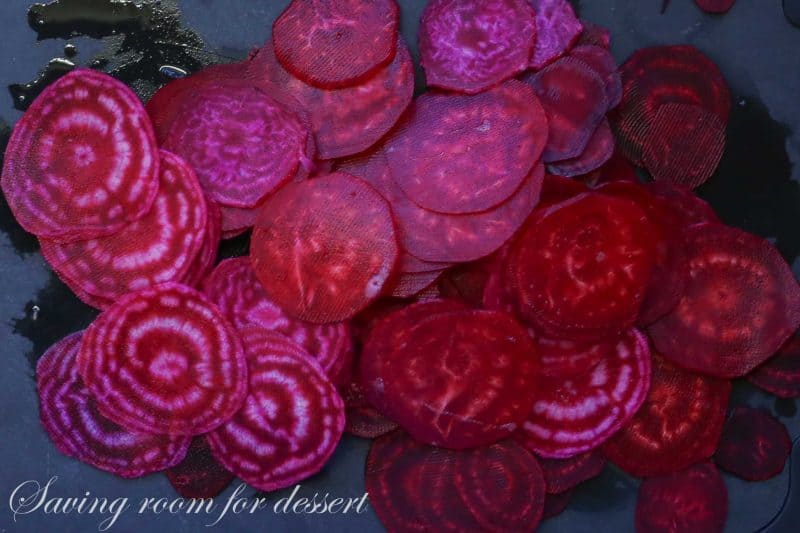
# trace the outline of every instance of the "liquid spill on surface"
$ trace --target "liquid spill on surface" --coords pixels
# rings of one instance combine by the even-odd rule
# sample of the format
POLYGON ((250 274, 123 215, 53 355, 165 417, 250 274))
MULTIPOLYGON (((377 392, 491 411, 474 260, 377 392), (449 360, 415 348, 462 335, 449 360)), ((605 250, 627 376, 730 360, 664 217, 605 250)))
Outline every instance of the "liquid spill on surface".
POLYGON ((13 84, 8 88, 13 100, 15 108, 22 111, 26 110, 30 104, 45 88, 62 76, 73 70, 76 66, 74 62, 66 58, 53 58, 48 63, 40 72, 37 77, 27 83, 13 84))

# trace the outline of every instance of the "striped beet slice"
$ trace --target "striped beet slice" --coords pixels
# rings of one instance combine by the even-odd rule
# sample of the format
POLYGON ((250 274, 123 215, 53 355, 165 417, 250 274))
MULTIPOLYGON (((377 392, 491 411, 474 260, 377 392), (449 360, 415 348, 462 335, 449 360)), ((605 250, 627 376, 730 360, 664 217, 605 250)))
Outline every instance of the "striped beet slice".
POLYGON ((219 206, 215 202, 206 201, 207 213, 207 221, 205 233, 202 244, 197 256, 184 277, 181 281, 185 284, 192 287, 198 287, 202 281, 210 272, 213 268, 217 259, 220 243, 222 238, 221 229, 221 211, 219 206))
POLYGON ((532 410, 516 436, 528 449, 543 457, 552 458, 567 458, 595 449, 610 438, 632 418, 644 401, 650 386, 651 372, 650 351, 645 337, 637 330, 631 328, 618 342, 616 351, 584 374, 560 380, 541 380, 536 392, 532 410))
POLYGON ((215 428, 233 415, 243 402, 247 391, 247 368, 241 343, 233 327, 207 298, 193 289, 177 283, 166 283, 124 296, 103 312, 87 330, 82 341, 77 361, 81 376, 94 397, 101 413, 121 425, 134 430, 181 435, 197 435, 215 428))
POLYGON ((64 242, 90 239, 113 234, 148 212, 157 192, 159 159, 153 128, 140 101, 128 87, 106 74, 86 69, 76 69, 49 86, 33 103, 14 129, 5 154, 1 183, 3 191, 14 215, 26 230, 39 236, 64 242))
POLYGON ((79 376, 76 358, 84 332, 78 332, 66 337, 51 347, 37 363, 36 376, 41 423, 58 449, 66 455, 105 471, 127 478, 135 478, 172 467, 181 461, 188 452, 190 438, 183 436, 158 435, 128 430, 107 419, 98 412, 95 402, 79 376))
POLYGON ((570 490, 582 483, 599 475, 603 470, 607 461, 599 451, 593 450, 565 459, 541 459, 539 462, 542 469, 546 485, 546 493, 551 494, 563 493, 570 490))
POLYGON ((105 304, 100 308, 105 308, 125 294, 150 287, 163 282, 183 280, 195 261, 203 244, 207 222, 206 202, 194 172, 181 158, 165 151, 161 151, 159 191, 149 213, 113 235, 90 240, 64 244, 40 238, 42 253, 53 268, 65 282, 105 304))
POLYGON ((175 488, 176 492, 185 498, 213 498, 219 495, 231 482, 234 478, 233 474, 224 469, 214 458, 207 440, 204 436, 198 436, 193 439, 186 456, 181 462, 166 471, 166 475, 171 485, 175 488))
POLYGON ((750 481, 763 481, 779 475, 784 469, 791 453, 792 443, 786 426, 766 411, 746 406, 735 407, 723 428, 719 445, 714 456, 714 462, 722 469, 740 478, 750 481))
POLYGON ((243 406, 231 419, 207 435, 214 457, 228 470, 252 486, 265 491, 270 491, 293 485, 317 473, 330 458, 343 432, 345 421, 344 405, 341 398, 318 364, 297 344, 279 333, 255 330, 256 337, 246 332, 244 342, 246 347, 249 373, 249 390, 243 406))
POLYGON ((547 338, 536 334, 535 339, 537 347, 537 355, 540 359, 542 375, 554 378, 566 378, 587 373, 602 360, 612 355, 617 349, 618 338, 587 341, 547 338))

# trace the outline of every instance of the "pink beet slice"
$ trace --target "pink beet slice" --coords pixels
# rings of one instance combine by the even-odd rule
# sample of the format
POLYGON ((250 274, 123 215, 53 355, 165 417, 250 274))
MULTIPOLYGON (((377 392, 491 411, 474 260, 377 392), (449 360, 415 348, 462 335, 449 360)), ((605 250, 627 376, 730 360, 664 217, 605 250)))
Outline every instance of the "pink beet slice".
POLYGON ((161 150, 159 190, 150 212, 113 235, 90 240, 64 244, 45 239, 40 240, 43 255, 58 274, 70 286, 76 286, 79 292, 87 293, 103 304, 100 308, 106 308, 123 295, 169 281, 182 281, 196 259, 203 244, 207 222, 206 202, 194 171, 179 157, 161 150))
POLYGON ((367 78, 377 69, 391 61, 395 54, 399 20, 399 8, 394 0, 373 0, 366 2, 359 0, 293 0, 274 23, 272 30, 272 44, 276 55, 284 67, 296 77, 311 85, 327 88, 351 86, 367 78))
POLYGON ((76 69, 49 86, 32 104, 14 128, 5 153, 1 182, 7 202, 18 221, 28 232, 64 243, 110 235, 145 215, 151 207, 158 189, 159 159, 153 128, 140 101, 128 87, 106 74, 86 69, 76 69))
POLYGON ((699 8, 708 13, 717 14, 721 14, 730 10, 735 3, 735 0, 695 0, 695 2, 699 8))
POLYGON ((800 337, 796 334, 785 343, 774 356, 748 374, 747 379, 756 386, 774 395, 783 398, 795 398, 800 397, 800 337))
POLYGON ((644 480, 640 486, 635 518, 636 529, 637 533, 664 533, 687 532, 722 533, 726 524, 728 511, 728 493, 725 483, 714 465, 710 463, 702 463, 679 472, 644 480))
POLYGON ((577 157, 551 163, 546 167, 551 174, 567 177, 579 176, 593 171, 605 164, 613 155, 615 147, 614 137, 607 119, 602 119, 587 143, 582 153, 577 157))
POLYGON ((59 451, 102 470, 127 478, 139 477, 174 466, 183 459, 189 447, 190 438, 182 436, 158 435, 128 430, 107 419, 99 413, 95 403, 79 374, 75 359, 84 333, 78 332, 66 337, 51 347, 37 363, 36 377, 40 408, 40 421, 59 451))
POLYGON ((564 379, 542 380, 534 394, 534 403, 526 421, 515 436, 530 450, 544 458, 567 458, 595 449, 610 438, 632 418, 644 401, 649 388, 651 371, 650 352, 646 338, 635 329, 631 329, 618 342, 616 351, 584 374, 564 379))
POLYGON ((419 37, 421 61, 428 85, 469 94, 475 94, 506 80, 526 69, 537 39, 535 14, 528 0, 433 0, 426 5, 420 22, 419 37))
POLYGON ((133 430, 180 435, 198 435, 219 426, 239 409, 247 392, 247 369, 241 343, 233 327, 207 298, 193 289, 177 283, 167 283, 123 296, 101 314, 87 330, 82 341, 77 361, 80 374, 96 401, 101 414, 122 425, 133 430))
POLYGON ((343 391, 343 398, 346 408, 346 420, 345 431, 350 434, 361 438, 374 439, 397 429, 397 424, 380 414, 369 402, 359 381, 354 379, 343 391))
POLYGON ((577 46, 570 51, 570 57, 583 61, 595 71, 605 83, 605 91, 606 99, 609 109, 616 107, 620 103, 622 96, 622 83, 621 78, 616 61, 607 48, 597 45, 584 45, 577 46))
POLYGON ((546 484, 546 492, 549 494, 566 492, 586 481, 599 475, 605 467, 606 460, 598 451, 594 450, 565 459, 541 459, 540 463, 546 484))
POLYGON ((714 460, 719 467, 743 479, 750 481, 763 481, 778 475, 783 471, 791 451, 792 443, 785 425, 765 411, 745 406, 735 407, 725 423, 714 460))
POLYGON ((244 343, 246 347, 249 371, 249 390, 243 406, 232 418, 206 436, 214 456, 222 466, 252 486, 267 492, 290 486, 317 473, 330 458, 342 434, 345 422, 344 404, 341 398, 318 364, 296 343, 276 332, 256 330, 261 339, 258 343, 246 334, 244 343))
POLYGON ((234 478, 233 474, 224 469, 214 458, 207 440, 204 436, 198 436, 193 439, 186 456, 181 462, 166 471, 167 478, 178 494, 186 498, 213 498, 219 495, 231 482, 234 478))
POLYGON ((216 263, 220 243, 222 238, 221 230, 221 211, 219 206, 215 203, 211 201, 206 201, 207 213, 207 223, 202 245, 198 253, 196 258, 181 281, 186 285, 193 287, 199 286, 202 281, 211 271, 216 263))
POLYGON ((577 18, 569 1, 565 0, 530 0, 536 13, 536 46, 530 62, 531 69, 540 69, 555 61, 569 50, 581 35, 583 28, 581 21, 577 18))

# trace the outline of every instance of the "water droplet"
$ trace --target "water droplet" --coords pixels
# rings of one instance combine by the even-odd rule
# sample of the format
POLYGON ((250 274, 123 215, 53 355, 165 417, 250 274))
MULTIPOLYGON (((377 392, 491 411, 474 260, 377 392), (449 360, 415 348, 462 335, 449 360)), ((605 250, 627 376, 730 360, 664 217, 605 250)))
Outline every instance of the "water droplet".
POLYGON ((35 305, 33 306, 32 307, 32 320, 36 321, 38 318, 38 317, 40 310, 39 306, 35 305))
POLYGON ((745 107, 747 104, 747 100, 744 98, 740 98, 737 103, 741 107, 745 107))
POLYGON ((67 57, 71 58, 76 56, 78 52, 77 48, 74 44, 68 43, 64 46, 64 53, 67 57))
POLYGON ((163 65, 159 68, 159 72, 164 75, 171 78, 182 78, 188 75, 187 71, 179 67, 171 65, 163 65))

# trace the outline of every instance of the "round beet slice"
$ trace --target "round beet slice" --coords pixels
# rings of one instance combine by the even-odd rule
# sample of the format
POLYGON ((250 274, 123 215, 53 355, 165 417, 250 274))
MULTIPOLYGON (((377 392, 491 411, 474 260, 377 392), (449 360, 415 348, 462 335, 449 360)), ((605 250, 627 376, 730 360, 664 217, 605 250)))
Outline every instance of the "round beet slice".
POLYGON ((77 286, 80 292, 87 293, 106 307, 125 294, 170 281, 182 281, 194 263, 203 244, 208 219, 206 202, 194 171, 179 157, 161 150, 159 190, 149 212, 113 235, 90 240, 64 244, 45 239, 40 239, 42 253, 53 268, 69 286, 77 286))
POLYGON ((728 494, 726 485, 715 466, 709 463, 703 463, 679 472, 644 480, 640 486, 636 510, 635 521, 637 533, 668 533, 687 532, 722 533, 726 524, 728 511, 728 494))
POLYGON ((182 436, 158 435, 128 430, 107 419, 99 413, 93 398, 81 379, 76 362, 76 356, 80 346, 83 332, 78 332, 66 337, 51 347, 37 363, 36 380, 40 406, 39 411, 41 423, 58 449, 66 455, 105 471, 127 478, 135 478, 171 467, 181 461, 188 451, 190 438, 182 436))
POLYGON ((615 351, 585 373, 567 378, 541 380, 534 395, 534 403, 526 421, 515 435, 529 450, 543 457, 554 458, 568 458, 596 448, 606 441, 632 418, 644 401, 650 386, 651 372, 650 352, 645 336, 632 328, 618 341, 615 351))
POLYGON ((783 398, 795 398, 800 397, 800 337, 796 334, 780 348, 779 352, 747 375, 747 379, 756 386, 776 396, 783 398))
POLYGON ((421 18, 419 32, 419 42, 421 61, 428 85, 469 94, 475 94, 506 80, 526 69, 537 39, 535 14, 529 0, 432 0, 426 6, 421 18))
POLYGON ((534 336, 537 347, 537 354, 540 360, 541 370, 542 375, 554 378, 566 378, 590 372, 602 359, 612 356, 617 349, 618 338, 614 338, 595 341, 574 341, 566 339, 553 339, 540 336, 534 336))
POLYGON ((380 294, 398 259, 398 249, 390 206, 376 190, 363 181, 344 173, 335 173, 304 182, 288 184, 267 200, 262 209, 254 229, 251 247, 252 265, 268 296, 290 316, 315 323, 337 322, 351 317, 366 306, 380 294))
POLYGON ((589 187, 582 181, 552 174, 547 172, 544 179, 540 202, 537 207, 540 212, 545 208, 557 204, 574 197, 582 193, 589 192, 589 187))
POLYGON ((569 0, 530 0, 536 13, 536 26, 537 32, 535 49, 530 62, 531 69, 541 69, 560 57, 570 49, 580 36, 583 29, 583 24, 576 16, 569 0))
POLYGON ((620 102, 622 98, 622 83, 621 78, 616 61, 608 48, 596 45, 578 45, 570 51, 570 57, 583 61, 595 71, 605 83, 605 94, 609 109, 616 107, 620 102))
POLYGON ((146 214, 152 205, 158 189, 159 159, 153 128, 140 101, 127 86, 106 74, 86 69, 76 69, 49 86, 32 104, 14 128, 5 153, 1 183, 7 201, 18 222, 28 231, 42 237, 65 242, 90 239, 113 234, 146 214))
POLYGON ((399 8, 394 0, 373 0, 366 2, 359 0, 293 0, 275 21, 272 30, 272 43, 277 57, 283 66, 296 77, 309 84, 325 88, 334 88, 352 85, 366 78, 377 69, 390 61, 395 55, 399 21, 399 8))
POLYGON ((613 156, 615 145, 614 137, 607 119, 603 119, 589 139, 582 153, 577 157, 551 163, 547 167, 549 172, 556 175, 567 177, 579 176, 591 172, 605 164, 613 156))
POLYGON ((393 177, 408 198, 421 207, 443 213, 459 214, 483 211, 504 202, 519 188, 539 158, 547 139, 547 121, 544 111, 530 87, 516 80, 511 80, 477 95, 425 94, 416 99, 402 123, 386 142, 384 149, 393 177))
POLYGON ((233 474, 224 469, 213 457, 210 446, 204 436, 200 436, 193 439, 185 458, 178 464, 166 471, 166 476, 176 492, 185 498, 214 498, 224 491, 234 478, 233 474))
POLYGON ((565 459, 540 459, 540 465, 542 469, 546 485, 546 493, 551 494, 563 493, 570 490, 584 482, 599 475, 605 467, 606 460, 598 451, 594 450, 565 459))
POLYGON ((778 475, 783 471, 791 451, 792 443, 785 425, 765 411, 745 406, 735 407, 725 423, 714 460, 720 468, 748 481, 763 481, 778 475))
POLYGON ((198 435, 219 426, 239 409, 247 392, 247 368, 241 343, 233 327, 207 298, 193 289, 177 283, 166 283, 148 289, 123 296, 101 314, 87 330, 82 341, 77 360, 79 371, 103 415, 128 428, 141 431, 179 435, 198 435))
POLYGON ((692 190, 684 186, 668 182, 661 181, 641 184, 651 193, 664 200, 662 207, 669 208, 670 216, 682 230, 691 225, 706 222, 720 222, 719 218, 712 207, 706 202, 695 194, 692 190))
POLYGON ((344 404, 340 396, 319 365, 296 343, 276 332, 261 331, 262 342, 245 341, 249 372, 249 390, 243 406, 232 418, 206 436, 214 456, 223 467, 257 489, 271 491, 290 486, 315 474, 325 465, 335 449, 342 434, 345 422, 344 404))
POLYGON ((221 217, 221 209, 217 204, 211 201, 206 201, 207 215, 207 223, 202 245, 194 261, 181 281, 186 285, 193 287, 199 286, 202 281, 213 269, 217 259, 220 243, 222 238, 221 217))
POLYGON ((727 12, 733 7, 735 0, 695 0, 695 2, 699 8, 708 13, 717 14, 721 14, 727 12))
POLYGON ((654 353, 651 387, 643 404, 632 420, 609 440, 602 448, 603 454, 616 465, 629 474, 639 477, 649 477, 680 471, 693 464, 707 460, 715 451, 722 429, 732 385, 728 380, 698 375, 679 368, 654 353))
POLYGON ((374 439, 397 429, 397 424, 380 414, 368 401, 360 383, 357 379, 351 381, 342 391, 346 409, 346 418, 345 431, 350 434, 361 438, 374 439))
POLYGON ((768 359, 800 326, 800 287, 789 266, 774 246, 760 237, 720 224, 708 223, 691 226, 685 233, 689 260, 689 280, 682 298, 675 309, 650 326, 649 332, 657 350, 673 362, 685 368, 713 376, 728 377, 743 376, 768 359))
POLYGON ((537 363, 534 344, 527 331, 506 313, 491 311, 460 311, 436 314, 411 322, 407 318, 412 311, 402 311, 390 315, 374 328, 368 338, 362 354, 360 371, 367 395, 372 404, 422 442, 455 449, 469 448, 495 442, 512 433, 524 420, 530 409, 536 390, 537 363))

